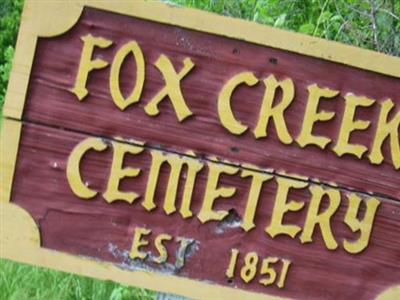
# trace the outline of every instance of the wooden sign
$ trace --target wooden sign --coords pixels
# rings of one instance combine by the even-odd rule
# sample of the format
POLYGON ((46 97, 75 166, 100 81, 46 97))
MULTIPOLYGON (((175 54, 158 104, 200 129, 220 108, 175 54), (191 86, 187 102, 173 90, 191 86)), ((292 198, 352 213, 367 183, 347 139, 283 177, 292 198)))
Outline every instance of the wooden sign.
POLYGON ((389 56, 211 14, 152 2, 130 1, 26 1, 14 63, 7 95, 1 139, 1 257, 19 261, 195 298, 214 299, 400 299, 400 59, 389 56))

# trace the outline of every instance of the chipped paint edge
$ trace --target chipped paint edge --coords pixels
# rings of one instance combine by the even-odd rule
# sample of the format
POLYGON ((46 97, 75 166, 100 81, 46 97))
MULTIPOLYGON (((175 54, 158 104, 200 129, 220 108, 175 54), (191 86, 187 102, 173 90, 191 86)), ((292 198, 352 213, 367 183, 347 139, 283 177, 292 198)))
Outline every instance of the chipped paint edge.
POLYGON ((39 231, 34 221, 28 213, 21 208, 14 204, 2 201, 0 204, 0 218, 1 222, 0 239, 0 258, 7 259, 66 272, 100 279, 115 281, 120 283, 154 290, 166 293, 177 294, 187 297, 199 299, 230 299, 281 300, 285 298, 274 296, 254 293, 209 283, 166 274, 162 274, 149 271, 139 270, 134 271, 130 270, 125 270, 122 266, 106 262, 101 262, 95 259, 81 256, 76 256, 44 248, 40 248, 40 236, 39 231))

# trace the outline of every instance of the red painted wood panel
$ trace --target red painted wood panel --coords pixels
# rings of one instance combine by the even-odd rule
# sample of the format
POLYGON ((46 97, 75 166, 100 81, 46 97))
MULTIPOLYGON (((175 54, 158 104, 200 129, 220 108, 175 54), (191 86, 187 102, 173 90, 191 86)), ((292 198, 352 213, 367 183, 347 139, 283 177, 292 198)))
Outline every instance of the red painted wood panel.
MULTIPOLYGON (((23 120, 108 137, 121 136, 125 138, 142 140, 152 146, 180 152, 192 150, 199 156, 218 156, 238 164, 251 163, 263 168, 271 168, 278 172, 290 173, 309 177, 314 180, 347 188, 376 194, 400 200, 400 181, 399 170, 395 170, 391 161, 388 141, 384 146, 385 163, 378 166, 370 164, 366 157, 361 160, 349 155, 340 158, 332 151, 333 143, 324 151, 311 145, 302 150, 294 141, 291 145, 284 145, 278 141, 274 126, 270 124, 268 138, 256 140, 250 130, 241 136, 231 135, 219 122, 217 112, 217 98, 223 84, 235 74, 245 71, 253 71, 259 79, 274 74, 278 79, 292 78, 296 86, 296 99, 286 113, 286 122, 293 138, 297 137, 301 128, 307 98, 306 87, 315 83, 322 87, 340 90, 342 95, 330 101, 321 101, 320 109, 336 112, 336 117, 331 122, 321 122, 316 125, 315 134, 326 135, 336 142, 344 108, 344 95, 349 92, 374 99, 378 102, 370 108, 358 109, 357 118, 372 121, 370 129, 353 133, 351 142, 372 146, 379 111, 377 103, 391 97, 399 111, 400 84, 398 79, 302 55, 214 35, 138 19, 92 9, 86 9, 77 25, 72 30, 58 37, 39 40, 32 72, 23 120), (146 78, 141 101, 121 112, 112 102, 108 84, 110 68, 90 73, 88 82, 89 96, 81 103, 70 90, 75 82, 82 46, 81 37, 90 34, 110 39, 115 43, 108 49, 97 49, 95 55, 111 62, 117 50, 127 41, 136 40, 143 50, 146 62, 146 78), (169 102, 165 101, 160 105, 161 113, 156 117, 148 117, 142 108, 163 86, 163 79, 153 64, 162 53, 170 57, 176 69, 181 69, 183 58, 190 57, 197 67, 182 81, 183 94, 194 115, 182 123, 178 122, 169 102)), ((251 128, 255 127, 263 93, 262 83, 253 88, 241 87, 233 97, 233 107, 237 117, 251 128)), ((135 63, 128 59, 121 75, 122 89, 129 92, 133 84, 135 63)))
MULTIPOLYGON (((400 276, 400 244, 400 203, 381 198, 368 248, 360 254, 352 255, 341 249, 342 240, 357 238, 342 221, 347 207, 346 196, 348 192, 341 190, 343 201, 332 221, 334 233, 340 248, 332 252, 326 249, 318 229, 314 234, 315 242, 302 245, 299 240, 281 236, 271 239, 264 231, 270 220, 276 192, 276 181, 272 180, 264 184, 256 216, 256 228, 246 233, 239 227, 230 228, 227 222, 209 222, 202 225, 195 215, 184 221, 177 212, 168 216, 161 210, 168 169, 163 168, 157 195, 158 208, 149 214, 141 205, 142 197, 131 204, 124 202, 106 203, 101 195, 106 186, 112 156, 109 150, 103 153, 89 152, 83 160, 81 170, 90 187, 101 193, 92 200, 79 199, 70 190, 66 177, 66 166, 68 157, 75 146, 88 135, 32 124, 24 124, 13 189, 12 201, 27 210, 38 224, 42 240, 42 247, 112 262, 128 269, 151 268, 159 272, 170 272, 176 275, 263 293, 268 293, 302 299, 373 299, 378 293, 397 283, 400 276), (167 244, 171 254, 167 265, 161 266, 150 263, 143 264, 131 261, 128 257, 134 230, 138 225, 154 230, 150 239, 163 232, 176 236, 192 238, 198 241, 183 269, 177 270, 173 268, 176 245, 167 244), (267 287, 258 284, 259 276, 247 285, 241 280, 237 269, 235 280, 229 281, 224 274, 228 265, 230 248, 238 248, 243 253, 254 250, 261 256, 278 256, 292 261, 285 288, 281 290, 275 286, 267 287)), ((216 202, 215 209, 235 210, 240 217, 243 213, 250 184, 249 179, 243 178, 239 174, 222 176, 220 185, 237 187, 237 193, 230 199, 221 199, 216 202)), ((143 173, 137 178, 124 179, 120 190, 144 193, 151 159, 148 148, 142 154, 133 156, 127 155, 125 167, 140 167, 143 173)), ((289 194, 292 199, 306 202, 306 207, 298 213, 289 213, 284 222, 303 225, 310 195, 306 188, 289 194)), ((205 167, 197 178, 192 206, 193 213, 197 214, 201 206, 207 174, 205 167)), ((154 251, 151 246, 143 249, 154 251)))

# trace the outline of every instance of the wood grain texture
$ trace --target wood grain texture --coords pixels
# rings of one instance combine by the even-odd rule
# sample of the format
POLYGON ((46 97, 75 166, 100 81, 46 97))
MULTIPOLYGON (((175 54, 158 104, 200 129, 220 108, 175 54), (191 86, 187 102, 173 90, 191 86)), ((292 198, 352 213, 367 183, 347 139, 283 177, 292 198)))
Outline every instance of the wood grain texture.
MULTIPOLYGON (((182 278, 192 279, 193 286, 205 282, 263 294, 300 299, 374 299, 378 294, 399 283, 400 273, 400 175, 392 165, 388 140, 384 144, 384 164, 371 165, 365 155, 361 160, 351 156, 337 157, 332 150, 338 135, 344 109, 344 94, 351 93, 376 99, 374 106, 357 110, 356 118, 372 121, 369 129, 352 133, 351 142, 371 147, 374 138, 380 103, 391 97, 399 112, 400 79, 324 60, 226 37, 86 7, 78 23, 68 32, 49 38, 30 37, 28 50, 36 47, 36 51, 23 59, 19 56, 10 100, 16 95, 25 103, 22 121, 23 127, 10 202, 25 209, 33 218, 40 230, 41 247, 35 263, 45 265, 50 252, 67 260, 65 253, 84 259, 76 264, 91 262, 85 273, 78 267, 71 271, 96 276, 102 262, 109 262, 133 275, 139 270, 151 271, 155 274, 173 274, 181 278, 162 281, 164 285, 178 285, 182 278), (247 233, 235 222, 243 216, 251 180, 238 175, 222 175, 220 184, 238 189, 231 199, 217 199, 214 208, 229 211, 236 217, 218 222, 213 221, 202 224, 197 217, 202 204, 207 178, 207 166, 199 173, 191 206, 194 216, 185 220, 176 212, 166 216, 162 208, 168 177, 168 168, 163 167, 156 195, 157 208, 151 214, 141 206, 146 188, 151 160, 150 150, 182 154, 190 150, 203 163, 229 163, 241 168, 261 168, 275 177, 263 185, 255 219, 256 227, 247 233), (321 101, 320 110, 333 111, 336 115, 332 121, 316 123, 314 134, 330 137, 334 142, 324 150, 311 146, 302 149, 296 142, 286 146, 279 141, 274 126, 270 124, 267 138, 256 140, 252 133, 257 122, 264 89, 261 82, 252 88, 242 86, 234 94, 232 104, 236 117, 252 129, 240 136, 233 136, 222 126, 217 114, 217 99, 223 85, 234 75, 246 71, 251 71, 261 80, 272 74, 281 80, 291 78, 295 84, 295 100, 284 115, 291 136, 296 139, 300 132, 307 100, 307 87, 313 84, 341 91, 340 95, 331 101, 321 101), (301 244, 300 240, 281 235, 272 239, 265 231, 271 220, 277 188, 276 177, 289 176, 308 182, 309 186, 334 187, 342 196, 340 207, 332 219, 333 234, 340 247, 332 252, 327 249, 319 229, 315 231, 312 243, 301 244), (81 37, 89 34, 113 40, 113 45, 107 49, 96 49, 95 55, 111 63, 116 53, 126 42, 137 40, 145 56, 146 68, 144 90, 139 102, 121 112, 112 101, 109 84, 110 67, 90 73, 88 83, 89 96, 80 102, 71 91, 75 83, 82 47, 81 37), (92 200, 82 200, 70 190, 66 176, 66 164, 72 149, 87 136, 102 138, 108 144, 118 136, 131 143, 142 140, 146 145, 142 154, 128 157, 124 165, 143 169, 140 177, 123 180, 120 187, 122 191, 134 191, 142 196, 132 204, 120 201, 107 204, 102 195, 106 188, 112 157, 111 149, 101 153, 91 152, 84 158, 81 169, 87 185, 100 193, 92 200), (194 115, 179 124, 169 101, 162 102, 158 117, 150 117, 144 111, 145 104, 164 86, 163 78, 154 64, 162 53, 170 58, 176 70, 180 70, 186 57, 190 57, 196 66, 182 81, 183 95, 194 115), (129 257, 134 231, 138 226, 152 229, 151 241, 160 233, 195 239, 195 243, 183 268, 176 267, 174 259, 179 245, 173 241, 166 243, 169 254, 167 264, 159 265, 150 261, 133 261, 129 257), (363 252, 352 256, 342 248, 343 240, 354 240, 358 238, 343 221, 348 206, 347 195, 356 190, 360 198, 367 199, 371 193, 381 201, 374 223, 369 245, 363 252), (239 276, 243 255, 254 250, 260 257, 275 256, 293 261, 283 290, 274 285, 266 287, 259 284, 260 274, 247 284, 239 276), (232 247, 239 249, 241 256, 233 280, 225 276, 232 247), (29 75, 29 86, 24 99, 26 80, 29 75), (27 72, 33 53, 32 73, 27 72)), ((290 212, 285 215, 284 223, 304 226, 311 191, 305 188, 290 192, 289 198, 304 202, 305 208, 296 213, 290 212)), ((128 57, 120 75, 122 90, 126 96, 132 89, 136 72, 134 60, 128 57)), ((19 120, 20 109, 6 115, 19 120)), ((157 286, 149 280, 140 286, 152 287, 157 286)), ((154 245, 150 243, 146 250, 156 253, 154 245)), ((126 274, 116 276, 117 280, 126 280, 126 274)), ((180 199, 184 191, 181 183, 178 193, 180 199)), ((308 46, 315 40, 304 38, 308 46)), ((74 7, 75 13, 80 7, 80 0, 74 7)), ((360 217, 366 212, 363 204, 360 217)), ((292 46, 297 52, 302 46, 292 46)), ((138 15, 148 17, 142 10, 138 15)), ((328 206, 325 198, 322 207, 328 206)), ((364 64, 361 58, 356 64, 364 64)), ((7 106, 13 108, 9 100, 7 106)))
MULTIPOLYGON (((65 173, 68 156, 72 150, 86 135, 33 124, 25 124, 23 130, 13 190, 12 202, 24 208, 39 225, 43 247, 73 254, 112 262, 131 270, 138 268, 149 267, 158 272, 170 272, 181 276, 249 290, 300 299, 372 299, 385 289, 398 283, 400 252, 398 244, 400 237, 400 203, 383 199, 377 214, 369 246, 366 250, 357 255, 350 255, 342 249, 328 251, 325 247, 319 231, 315 232, 315 242, 301 246, 299 241, 282 236, 272 239, 263 232, 270 220, 276 189, 275 180, 264 184, 256 217, 256 228, 246 233, 240 228, 229 228, 218 222, 209 222, 203 225, 195 216, 184 221, 177 212, 168 216, 159 208, 149 214, 140 204, 142 198, 131 204, 124 202, 106 203, 100 194, 92 200, 83 200, 76 197, 69 188, 65 173), (190 237, 198 241, 198 248, 187 261, 185 267, 180 270, 173 269, 174 258, 171 254, 166 266, 158 266, 149 262, 144 266, 129 259, 127 255, 130 249, 134 230, 137 225, 153 229, 150 240, 158 233, 166 232, 174 236, 190 237), (238 248, 242 252, 255 251, 262 256, 277 256, 290 259, 293 263, 284 289, 280 290, 276 287, 264 287, 257 283, 259 277, 246 285, 238 276, 230 283, 224 275, 227 267, 231 248, 238 248)), ((89 153, 83 161, 82 169, 84 177, 90 186, 102 193, 105 189, 112 156, 109 151, 104 153, 89 153)), ((217 201, 216 209, 235 209, 240 216, 243 212, 250 182, 239 175, 221 177, 221 185, 237 187, 237 191, 232 199, 217 201)), ((143 171, 139 177, 124 180, 120 189, 127 191, 133 190, 143 195, 148 174, 150 155, 147 149, 141 155, 126 157, 125 166, 140 167, 143 171)), ((345 238, 351 239, 355 238, 344 224, 339 221, 343 219, 347 201, 343 201, 333 220, 333 229, 339 243, 345 238)), ((201 171, 196 183, 192 209, 196 215, 201 204, 207 174, 201 171)), ((161 206, 168 168, 163 168, 157 195, 157 204, 161 206)), ((289 214, 285 219, 287 223, 303 224, 306 211, 289 214)), ((308 204, 309 190, 295 190, 290 196, 308 204)), ((172 242, 167 246, 172 254, 176 249, 172 242)), ((343 197, 349 192, 341 191, 343 197)), ((151 245, 146 250, 154 251, 151 245)))
MULTIPOLYGON (((280 173, 290 173, 308 177, 320 181, 366 192, 381 194, 394 199, 399 199, 400 176, 391 163, 388 143, 384 143, 385 162, 381 165, 371 165, 366 158, 360 160, 348 154, 340 158, 332 152, 333 142, 325 151, 310 145, 302 150, 296 143, 284 145, 278 141, 274 126, 270 124, 268 138, 256 140, 250 130, 241 136, 233 136, 220 124, 217 113, 217 102, 218 94, 224 83, 235 74, 247 70, 253 71, 261 79, 272 73, 280 79, 291 77, 296 85, 296 98, 286 113, 286 121, 291 135, 296 139, 301 128, 307 98, 306 87, 314 82, 323 87, 340 90, 342 95, 331 101, 322 101, 320 109, 336 112, 336 117, 331 122, 321 122, 316 125, 315 134, 327 136, 336 141, 344 106, 343 95, 348 92, 373 98, 379 102, 391 97, 396 104, 398 111, 400 90, 398 79, 284 51, 255 45, 235 40, 86 8, 80 22, 69 32, 56 38, 39 40, 30 83, 24 120, 110 137, 121 136, 125 138, 142 140, 151 145, 179 152, 193 150, 197 155, 218 156, 236 163, 251 163, 264 168, 271 168, 280 173), (92 72, 89 77, 88 88, 90 95, 81 103, 70 91, 74 84, 82 46, 80 37, 88 33, 114 40, 114 45, 109 49, 96 51, 97 55, 110 62, 121 45, 130 40, 136 40, 144 52, 146 63, 146 81, 140 103, 133 105, 122 112, 112 102, 108 87, 109 69, 92 72), (190 56, 197 66, 182 82, 183 94, 194 115, 182 123, 178 122, 169 102, 165 100, 160 106, 161 114, 155 118, 145 114, 143 107, 164 85, 161 75, 153 64, 161 53, 168 55, 178 69, 185 57, 190 56)), ((262 84, 252 88, 240 87, 233 99, 233 107, 238 118, 253 129, 257 121, 263 92, 262 84)), ((368 130, 353 133, 351 142, 372 146, 379 109, 378 104, 370 108, 358 109, 357 118, 373 121, 368 130)), ((122 90, 129 91, 133 85, 132 71, 136 67, 129 58, 121 74, 122 90)))

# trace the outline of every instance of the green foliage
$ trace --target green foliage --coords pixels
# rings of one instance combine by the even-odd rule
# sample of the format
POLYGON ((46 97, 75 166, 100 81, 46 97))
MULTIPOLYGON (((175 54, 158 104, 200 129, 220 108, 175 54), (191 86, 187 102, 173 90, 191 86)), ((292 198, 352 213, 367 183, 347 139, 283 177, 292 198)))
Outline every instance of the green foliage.
POLYGON ((0 117, 1 115, 2 109, 10 71, 11 69, 12 61, 17 34, 20 21, 20 15, 21 15, 23 0, 1 0, 0 13, 0 117))
POLYGON ((0 65, 0 101, 3 102, 4 100, 4 96, 6 92, 6 87, 11 69, 12 65, 12 61, 14 53, 14 49, 12 46, 8 46, 4 51, 2 54, 3 54, 4 59, 4 63, 0 65))
POLYGON ((104 299, 117 300, 147 300, 154 299, 154 293, 142 289, 126 287, 109 281, 101 281, 65 273, 15 263, 5 260, 0 260, 0 298, 6 300, 43 300, 48 299, 71 300, 79 299, 84 300, 100 300, 104 299))
POLYGON ((396 0, 235 0, 169 0, 173 3, 214 12, 225 15, 254 21, 264 24, 327 39, 341 42, 393 55, 400 56, 400 1, 396 0))
POLYGON ((5 54, 5 50, 10 46, 14 47, 16 40, 17 34, 20 21, 20 17, 22 9, 23 0, 1 0, 0 13, 0 65, 3 65, 7 60, 5 54))

